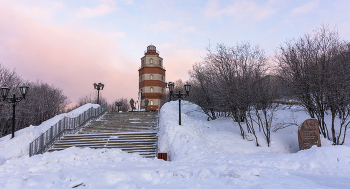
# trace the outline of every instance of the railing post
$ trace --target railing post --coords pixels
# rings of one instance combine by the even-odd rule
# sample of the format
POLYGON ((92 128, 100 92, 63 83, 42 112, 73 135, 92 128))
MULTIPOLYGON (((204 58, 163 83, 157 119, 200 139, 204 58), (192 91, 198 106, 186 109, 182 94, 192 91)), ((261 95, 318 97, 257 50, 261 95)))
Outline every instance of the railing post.
POLYGON ((29 157, 31 157, 33 153, 32 154, 32 149, 33 143, 32 145, 33 142, 30 143, 29 152, 29 157))
POLYGON ((53 136, 53 128, 51 126, 50 131, 50 140, 52 140, 53 136))
POLYGON ((40 139, 39 145, 39 149, 42 149, 43 145, 43 135, 45 134, 41 134, 40 139))

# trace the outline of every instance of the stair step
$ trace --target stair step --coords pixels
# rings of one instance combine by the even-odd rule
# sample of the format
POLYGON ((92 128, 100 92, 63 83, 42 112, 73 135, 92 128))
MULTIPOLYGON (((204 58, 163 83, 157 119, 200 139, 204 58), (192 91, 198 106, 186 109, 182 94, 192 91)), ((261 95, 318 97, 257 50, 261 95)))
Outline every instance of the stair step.
POLYGON ((49 152, 62 150, 73 146, 81 148, 89 147, 94 149, 109 148, 117 148, 129 153, 137 153, 143 156, 143 157, 152 158, 156 157, 157 151, 157 143, 158 139, 157 134, 157 126, 158 120, 157 113, 151 112, 130 112, 128 113, 110 113, 106 114, 98 120, 91 122, 84 127, 75 135, 65 135, 61 140, 57 141, 49 151, 49 152))
POLYGON ((128 135, 89 135, 91 136, 83 135, 77 135, 73 137, 73 136, 68 137, 64 136, 63 138, 66 139, 78 139, 82 138, 83 139, 85 138, 90 139, 88 138, 97 139, 107 139, 112 138, 110 139, 117 138, 126 138, 124 137, 132 138, 130 137, 134 138, 138 138, 151 137, 156 137, 156 135, 155 134, 149 135, 139 135, 132 134, 128 135))
POLYGON ((152 132, 126 132, 122 133, 110 133, 96 134, 92 134, 76 135, 65 135, 65 137, 69 137, 82 136, 86 135, 87 136, 96 135, 100 136, 105 135, 130 135, 136 134, 143 135, 156 134, 158 133, 152 132))
POLYGON ((100 142, 75 142, 65 143, 65 142, 54 144, 57 145, 108 145, 106 144, 113 145, 151 145, 156 144, 156 141, 148 141, 146 142, 114 142, 108 143, 104 142, 106 143, 100 142))
POLYGON ((132 151, 151 151, 156 150, 156 146, 150 147, 134 147, 124 146, 106 145, 74 145, 72 146, 69 145, 65 146, 58 146, 51 149, 64 149, 69 148, 74 146, 75 147, 79 147, 83 148, 87 147, 92 148, 119 148, 123 150, 132 151))
POLYGON ((120 147, 131 146, 139 147, 146 146, 156 146, 156 142, 155 142, 151 144, 139 144, 125 143, 127 144, 123 143, 70 143, 72 144, 67 143, 55 144, 54 147, 63 146, 122 146, 120 147))
POLYGON ((137 136, 131 136, 129 137, 121 137, 107 138, 103 137, 85 138, 84 137, 78 138, 62 138, 61 141, 80 141, 95 141, 93 140, 100 141, 116 141, 121 140, 119 141, 126 140, 141 140, 141 141, 146 139, 151 140, 157 140, 157 137, 155 136, 148 136, 150 137, 145 136, 141 137, 137 136))
POLYGON ((148 144, 144 145, 140 144, 141 145, 129 144, 62 144, 58 145, 55 145, 54 148, 63 148, 75 146, 78 147, 85 147, 102 146, 113 146, 123 148, 153 148, 157 146, 156 144, 148 144))

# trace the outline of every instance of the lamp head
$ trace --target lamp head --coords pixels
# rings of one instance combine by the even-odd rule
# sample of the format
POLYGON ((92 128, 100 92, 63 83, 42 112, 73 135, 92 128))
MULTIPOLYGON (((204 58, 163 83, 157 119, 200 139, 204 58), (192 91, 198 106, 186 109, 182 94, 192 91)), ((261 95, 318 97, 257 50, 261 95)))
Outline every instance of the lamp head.
POLYGON ((104 87, 104 84, 100 83, 99 84, 101 88, 102 91, 104 87))
POLYGON ((7 96, 9 92, 9 88, 5 86, 1 88, 1 95, 4 100, 7 96))
POLYGON ((21 86, 20 87, 20 91, 24 99, 25 99, 25 95, 27 94, 29 87, 24 84, 21 86))
POLYGON ((170 93, 172 93, 174 88, 174 83, 173 82, 169 82, 168 84, 170 93))
POLYGON ((92 84, 94 85, 94 89, 97 89, 97 84, 96 83, 92 84))
POLYGON ((190 89, 191 85, 187 82, 184 86, 185 88, 186 93, 188 96, 190 89))

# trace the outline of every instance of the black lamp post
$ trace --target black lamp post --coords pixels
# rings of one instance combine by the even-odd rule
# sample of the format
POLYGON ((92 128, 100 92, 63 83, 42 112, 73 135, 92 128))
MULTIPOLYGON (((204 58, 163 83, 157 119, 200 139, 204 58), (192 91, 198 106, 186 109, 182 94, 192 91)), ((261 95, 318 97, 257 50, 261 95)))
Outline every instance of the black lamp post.
POLYGON ((21 101, 21 100, 25 99, 25 94, 26 96, 29 87, 25 85, 21 85, 23 86, 20 86, 20 91, 22 95, 22 97, 16 97, 16 95, 14 92, 12 99, 11 97, 7 97, 9 92, 9 88, 5 86, 1 88, 1 93, 3 100, 3 101, 7 101, 9 103, 13 103, 13 110, 12 133, 12 138, 14 138, 15 126, 15 109, 16 103, 21 101))
POLYGON ((119 108, 122 104, 122 102, 115 102, 115 104, 118 108, 118 114, 119 112, 119 108))
POLYGON ((168 84, 170 93, 170 96, 174 96, 172 97, 180 99, 179 100, 179 125, 181 125, 181 99, 187 97, 189 94, 190 89, 191 85, 188 82, 184 85, 186 93, 181 93, 180 90, 177 94, 173 94, 174 84, 173 82, 169 82, 168 84))
POLYGON ((94 89, 97 89, 98 91, 97 104, 99 104, 99 90, 103 90, 104 86, 105 85, 101 83, 95 84, 97 83, 92 84, 94 85, 94 89))

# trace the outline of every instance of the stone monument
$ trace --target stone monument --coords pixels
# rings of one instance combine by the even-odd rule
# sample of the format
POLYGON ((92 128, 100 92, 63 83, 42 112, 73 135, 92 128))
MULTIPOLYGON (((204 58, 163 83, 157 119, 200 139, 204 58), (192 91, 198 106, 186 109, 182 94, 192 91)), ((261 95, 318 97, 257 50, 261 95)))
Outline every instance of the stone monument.
POLYGON ((130 101, 131 102, 129 102, 132 110, 132 112, 134 108, 135 110, 134 101, 132 97, 130 101))
POLYGON ((318 123, 317 119, 307 119, 299 126, 298 131, 298 135, 299 149, 302 150, 308 149, 312 147, 313 145, 317 145, 317 147, 321 147, 320 133, 319 132, 318 123))

